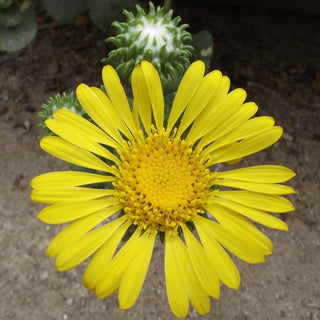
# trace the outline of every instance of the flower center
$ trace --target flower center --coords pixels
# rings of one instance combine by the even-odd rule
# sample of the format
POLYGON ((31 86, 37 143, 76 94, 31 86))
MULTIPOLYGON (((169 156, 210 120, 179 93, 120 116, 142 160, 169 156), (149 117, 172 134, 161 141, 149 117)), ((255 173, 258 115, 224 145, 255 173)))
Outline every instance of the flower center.
POLYGON ((119 199, 124 205, 124 210, 133 223, 145 228, 150 227, 159 231, 164 231, 169 229, 176 230, 181 224, 191 220, 197 214, 203 212, 203 206, 209 198, 209 192, 211 177, 210 171, 204 167, 204 159, 190 148, 184 140, 171 137, 163 130, 158 133, 154 133, 126 149, 120 156, 122 161, 118 168, 117 180, 114 185, 119 199))

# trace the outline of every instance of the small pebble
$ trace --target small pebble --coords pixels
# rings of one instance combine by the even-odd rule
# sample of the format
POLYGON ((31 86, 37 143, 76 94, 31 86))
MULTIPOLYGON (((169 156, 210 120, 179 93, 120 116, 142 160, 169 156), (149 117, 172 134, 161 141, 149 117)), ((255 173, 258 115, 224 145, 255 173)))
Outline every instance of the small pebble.
POLYGON ((68 301, 66 301, 68 306, 72 306, 73 302, 73 298, 71 297, 66 300, 68 301))
POLYGON ((41 275, 41 279, 45 280, 45 278, 46 280, 49 274, 49 272, 47 271, 43 271, 41 275))
POLYGON ((63 314, 63 320, 67 320, 68 319, 68 315, 67 314, 63 314))

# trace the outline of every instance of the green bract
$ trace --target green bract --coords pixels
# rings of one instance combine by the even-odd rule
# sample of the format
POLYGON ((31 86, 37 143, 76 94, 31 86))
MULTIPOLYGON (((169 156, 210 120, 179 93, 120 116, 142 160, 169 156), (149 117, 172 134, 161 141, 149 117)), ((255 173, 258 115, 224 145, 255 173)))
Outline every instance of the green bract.
POLYGON ((190 33, 185 30, 189 25, 185 24, 179 25, 181 18, 178 16, 172 19, 173 11, 164 12, 164 8, 160 7, 155 8, 151 1, 149 4, 149 13, 147 14, 140 6, 136 6, 137 12, 136 16, 131 12, 124 10, 123 12, 127 19, 127 22, 113 22, 112 25, 117 28, 119 33, 117 36, 108 38, 107 41, 112 42, 117 48, 113 50, 109 53, 108 57, 101 61, 113 65, 121 76, 128 79, 131 74, 134 67, 144 60, 150 61, 158 70, 163 80, 170 77, 174 80, 177 72, 180 76, 190 64, 189 59, 191 56, 193 48, 190 44, 192 37, 190 33))

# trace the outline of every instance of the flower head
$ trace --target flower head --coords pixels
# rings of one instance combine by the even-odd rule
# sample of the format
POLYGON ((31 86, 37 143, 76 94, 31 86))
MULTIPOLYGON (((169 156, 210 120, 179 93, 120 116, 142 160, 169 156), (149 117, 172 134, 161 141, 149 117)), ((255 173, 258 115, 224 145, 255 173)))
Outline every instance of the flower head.
POLYGON ((165 272, 168 301, 174 314, 182 318, 188 313, 189 301, 201 315, 210 311, 210 297, 219 298, 219 281, 236 290, 240 283, 239 271, 226 251, 249 263, 265 262, 265 256, 272 253, 272 242, 250 220, 272 228, 287 230, 286 224, 268 212, 280 213, 294 210, 292 204, 281 195, 295 192, 291 187, 281 184, 295 175, 290 169, 275 165, 262 165, 218 172, 216 164, 235 161, 269 147, 281 137, 282 131, 270 116, 253 117, 257 110, 255 102, 245 102, 246 92, 240 88, 229 92, 230 81, 217 70, 204 76, 204 62, 196 61, 187 70, 176 93, 168 119, 164 124, 164 101, 160 76, 151 62, 143 61, 134 70, 132 75, 133 107, 129 104, 117 74, 111 66, 104 67, 102 77, 107 94, 97 88, 81 84, 77 89, 78 100, 94 124, 69 110, 61 109, 56 112, 53 119, 46 120, 47 127, 58 136, 43 137, 41 147, 49 153, 65 161, 97 171, 93 173, 77 171, 53 172, 40 175, 32 180, 32 200, 51 205, 40 211, 39 220, 53 224, 72 222, 54 238, 47 249, 48 255, 55 258, 58 270, 69 270, 94 254, 84 273, 83 284, 102 299, 119 290, 119 302, 122 309, 130 308, 139 296, 149 265, 156 236, 162 234, 165 240, 165 272), (119 250, 119 243, 129 229, 134 233, 119 250))

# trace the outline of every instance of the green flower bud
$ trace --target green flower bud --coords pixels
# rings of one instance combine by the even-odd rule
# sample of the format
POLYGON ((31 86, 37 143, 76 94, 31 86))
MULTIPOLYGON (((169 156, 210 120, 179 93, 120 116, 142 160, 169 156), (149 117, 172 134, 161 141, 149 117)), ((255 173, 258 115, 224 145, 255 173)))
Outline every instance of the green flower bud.
POLYGON ((78 115, 86 117, 87 116, 84 110, 79 103, 73 92, 69 93, 64 92, 61 94, 57 93, 52 97, 48 98, 46 102, 41 105, 41 110, 38 115, 43 121, 43 122, 38 125, 46 131, 43 135, 44 136, 53 134, 44 123, 45 120, 49 118, 53 118, 54 112, 61 108, 70 110, 78 114, 78 115))
POLYGON ((113 50, 109 53, 108 57, 103 59, 102 63, 113 65, 124 79, 129 80, 133 68, 143 60, 148 60, 157 68, 163 80, 167 80, 169 76, 173 81, 176 74, 182 75, 190 63, 189 60, 192 54, 193 47, 190 45, 192 38, 191 34, 185 30, 189 26, 186 24, 179 25, 181 17, 176 17, 172 20, 173 11, 169 10, 166 14, 163 7, 155 7, 150 1, 149 6, 149 13, 146 13, 140 6, 136 6, 137 11, 136 15, 125 10, 123 12, 126 17, 127 21, 122 23, 114 22, 112 24, 118 31, 118 36, 107 38, 107 41, 112 42, 117 48, 113 50))

